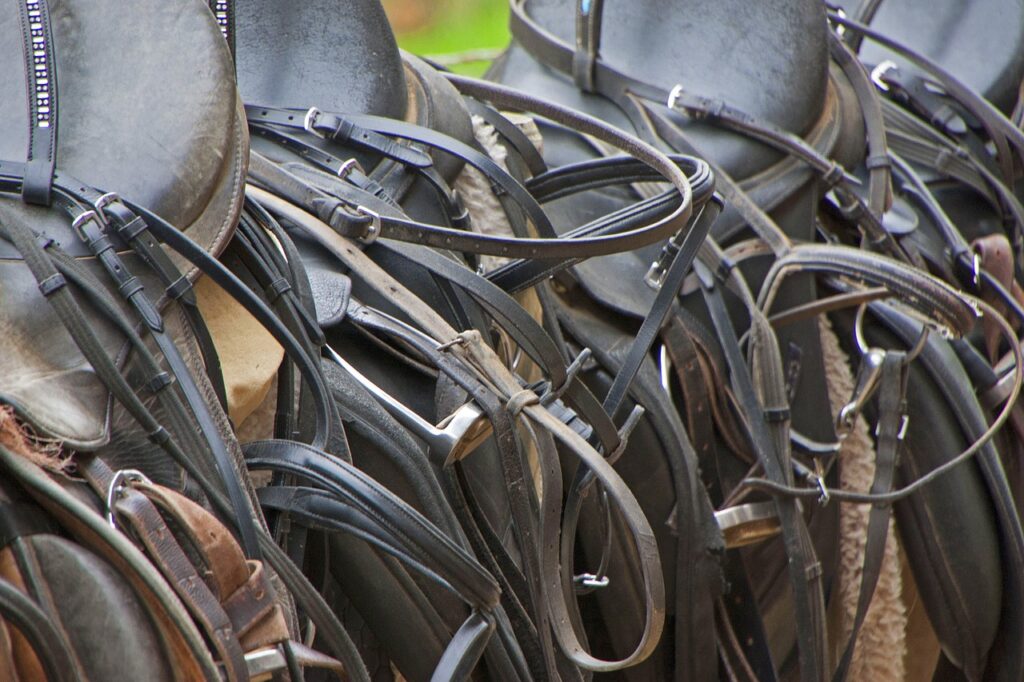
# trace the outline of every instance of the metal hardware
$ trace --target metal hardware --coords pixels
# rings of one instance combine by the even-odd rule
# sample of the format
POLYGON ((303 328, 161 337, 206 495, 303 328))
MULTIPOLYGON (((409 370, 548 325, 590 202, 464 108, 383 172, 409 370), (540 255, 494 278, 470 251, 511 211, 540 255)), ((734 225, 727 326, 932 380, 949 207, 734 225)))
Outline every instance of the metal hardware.
POLYGON ((365 244, 372 244, 379 237, 381 230, 381 218, 380 214, 359 204, 355 209, 356 213, 360 215, 371 219, 369 226, 365 235, 360 237, 360 241, 365 244))
POLYGON ((731 549, 752 544, 777 535, 781 528, 776 511, 775 502, 765 501, 734 506, 715 512, 715 519, 722 531, 726 543, 726 547, 731 549))
POLYGON ((447 466, 466 457, 491 435, 492 428, 489 419, 477 405, 471 401, 463 405, 435 426, 425 420, 363 375, 329 346, 324 346, 329 357, 344 369, 360 384, 402 425, 427 444, 433 456, 447 466))
POLYGON ((108 487, 105 500, 107 511, 106 518, 111 527, 117 530, 117 525, 114 510, 114 506, 121 493, 126 488, 133 482, 143 482, 149 484, 150 480, 141 472, 135 469, 124 469, 116 472, 108 487))
POLYGON ((316 107, 310 107, 305 116, 303 122, 303 126, 306 131, 319 137, 324 137, 324 135, 314 128, 315 127, 317 120, 323 113, 316 107))
POLYGON ((890 90, 890 86, 883 81, 883 76, 891 70, 898 70, 896 63, 891 60, 884 60, 872 69, 870 76, 872 82, 880 89, 887 92, 890 90))

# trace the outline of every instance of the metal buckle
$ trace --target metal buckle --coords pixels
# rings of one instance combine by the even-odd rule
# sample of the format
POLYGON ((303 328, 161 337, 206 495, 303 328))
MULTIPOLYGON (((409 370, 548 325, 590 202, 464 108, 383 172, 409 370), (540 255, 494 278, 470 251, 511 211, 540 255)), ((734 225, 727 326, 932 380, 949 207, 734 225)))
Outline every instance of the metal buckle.
POLYGON ((143 482, 148 484, 152 482, 141 472, 135 469, 124 469, 116 472, 108 487, 106 497, 106 505, 107 509, 106 518, 111 527, 116 530, 118 529, 113 509, 117 497, 131 482, 143 482))
POLYGON ((339 178, 345 179, 354 171, 358 171, 365 176, 367 174, 357 159, 353 157, 343 162, 339 167, 336 173, 339 178))
POLYGON ((883 81, 883 76, 891 70, 898 70, 896 63, 888 59, 883 61, 873 68, 870 75, 871 81, 880 89, 886 92, 890 91, 890 86, 883 81))
POLYGON ((678 99, 683 93, 683 86, 680 84, 676 84, 670 92, 666 101, 666 106, 671 110, 676 110, 676 103, 678 99))
POLYGON ((304 117, 303 126, 306 131, 319 137, 326 137, 314 128, 314 127, 318 118, 322 115, 322 111, 315 107, 310 107, 304 117))
POLYGON ((573 584, 593 589, 606 587, 610 584, 610 580, 607 575, 599 576, 589 573, 584 573, 573 577, 573 584))
POLYGON ((99 212, 102 212, 105 207, 117 202, 120 202, 120 198, 118 194, 113 192, 108 192, 99 197, 93 204, 94 208, 99 212))
POLYGON ((355 209, 356 213, 372 219, 365 235, 360 237, 360 241, 365 244, 372 244, 379 237, 381 229, 381 218, 380 214, 359 204, 355 209))
POLYGON ((100 218, 99 214, 94 210, 89 210, 84 212, 74 219, 71 226, 73 230, 83 242, 88 243, 90 240, 85 234, 82 226, 91 221, 95 221, 102 230, 104 224, 100 218))

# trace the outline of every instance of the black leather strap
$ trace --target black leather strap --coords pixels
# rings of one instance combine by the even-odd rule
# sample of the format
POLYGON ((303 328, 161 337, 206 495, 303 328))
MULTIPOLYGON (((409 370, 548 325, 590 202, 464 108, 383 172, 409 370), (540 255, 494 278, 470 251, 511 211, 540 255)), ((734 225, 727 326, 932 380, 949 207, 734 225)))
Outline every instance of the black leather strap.
MULTIPOLYGON (((776 498, 776 506, 786 550, 793 597, 802 678, 807 680, 824 679, 827 674, 827 662, 824 601, 821 566, 816 557, 801 510, 792 500, 776 498)), ((720 340, 729 367, 730 381, 747 418, 752 444, 767 477, 780 482, 793 480, 786 452, 780 452, 764 418, 764 411, 743 357, 733 325, 726 308, 719 284, 707 268, 699 263, 695 266, 713 324, 720 340)))
POLYGON ((56 682, 77 682, 79 678, 70 645, 60 632, 52 623, 49 616, 33 601, 10 582, 0 577, 0 617, 18 629, 28 643, 42 667, 47 679, 56 682))
POLYGON ((58 527, 42 509, 34 503, 23 501, 13 501, 0 504, 0 548, 5 547, 18 538, 44 533, 55 534, 59 533, 58 527))
MULTIPOLYGON (((873 494, 887 493, 892 487, 902 445, 906 418, 905 394, 907 385, 907 370, 906 353, 899 351, 887 351, 882 365, 879 389, 879 417, 874 478, 871 488, 873 494)), ((843 682, 847 675, 860 629, 867 614, 882 568, 892 509, 891 504, 883 503, 872 507, 870 511, 856 612, 847 644, 839 661, 833 677, 833 682, 843 682)))
POLYGON ((55 163, 58 122, 58 98, 57 77, 50 14, 47 0, 19 0, 18 4, 23 36, 23 51, 29 110, 29 146, 22 190, 22 198, 26 203, 49 206, 55 163))

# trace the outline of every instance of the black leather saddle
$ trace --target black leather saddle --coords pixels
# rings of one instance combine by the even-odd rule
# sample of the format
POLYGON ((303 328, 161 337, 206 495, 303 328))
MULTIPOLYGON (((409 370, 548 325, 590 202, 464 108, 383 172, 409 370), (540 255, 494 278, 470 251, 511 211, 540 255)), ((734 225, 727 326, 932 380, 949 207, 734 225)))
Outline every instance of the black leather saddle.
MULTIPOLYGON (((105 192, 116 192, 161 216, 215 255, 229 240, 240 209, 247 134, 235 92, 228 53, 205 4, 198 2, 176 3, 142 2, 132 9, 132 31, 126 31, 115 3, 70 1, 51 3, 53 33, 48 68, 49 100, 28 100, 21 23, 17 12, 5 12, 0 20, 0 39, 7 67, 0 79, 0 159, 23 161, 29 148, 30 116, 48 103, 53 126, 40 131, 58 131, 52 153, 59 170, 105 192), (190 35, 190 49, 179 51, 179 35, 190 35)), ((4 292, 0 326, 9 344, 2 361, 0 395, 42 434, 57 438, 77 449, 95 449, 111 439, 110 395, 46 301, 19 253, 7 240, 0 240, 0 271, 4 292)), ((25 204, 16 193, 0 195, 0 222, 20 225, 53 240, 95 274, 103 271, 62 212, 25 204)), ((97 316, 91 316, 104 349, 114 358, 125 353, 121 333, 97 316)), ((194 279, 197 272, 172 255, 175 264, 194 279)), ((147 280, 148 290, 162 293, 165 283, 147 280)), ((115 248, 130 252, 128 245, 117 239, 115 248)))
MULTIPOLYGON (((646 4, 583 2, 512 2, 512 47, 492 68, 490 77, 565 101, 674 149, 699 149, 738 183, 718 184, 731 204, 711 232, 731 257, 749 263, 783 257, 775 237, 766 234, 765 212, 783 233, 795 241, 813 241, 838 218, 859 223, 863 233, 874 233, 872 248, 898 257, 899 212, 908 213, 907 202, 891 210, 887 178, 879 183, 888 165, 880 130, 897 119, 886 103, 877 104, 869 75, 829 33, 824 7, 817 3, 778 3, 757 8, 719 3, 698 10, 654 2, 646 4), (785 179, 784 167, 767 147, 800 157, 798 180, 785 179), (749 237, 746 224, 771 246, 750 249, 735 241, 749 237), (774 107, 791 97, 793 104, 782 114, 774 107), (839 172, 857 173, 858 180, 840 178, 839 172), (640 34, 646 49, 636 49, 640 34)), ((948 596, 979 574, 951 552, 926 553, 916 539, 931 534, 937 548, 964 534, 954 531, 961 522, 937 511, 949 497, 928 488, 896 506, 911 563, 947 655, 972 675, 984 667, 988 650, 1005 651, 996 634, 1001 590, 1015 593, 1013 568, 1001 563, 999 545, 1014 554, 1019 543, 1018 523, 1006 507, 1008 495, 1005 477, 991 475, 990 462, 947 473, 947 485, 964 490, 987 489, 993 503, 979 494, 963 494, 963 503, 971 508, 974 567, 984 564, 985 595, 969 607, 949 602, 948 596), (955 635, 967 628, 974 634, 966 640, 955 635), (1000 522, 981 521, 995 510, 1000 522), (925 517, 945 519, 922 527, 925 517)), ((822 377, 821 365, 815 365, 817 328, 813 325, 778 330, 781 365, 794 373, 787 381, 794 430, 812 440, 794 438, 794 450, 807 452, 834 439, 811 425, 828 425, 818 409, 824 386, 809 390, 808 376, 822 377)), ((653 295, 643 284, 644 274, 658 255, 649 251, 640 256, 605 258, 575 268, 580 289, 605 308, 627 315, 641 315, 653 295)), ((965 422, 950 420, 947 450, 938 450, 931 435, 909 428, 903 466, 913 468, 912 478, 949 460, 979 433, 965 422)), ((911 373, 910 390, 924 414, 964 402, 953 387, 969 380, 962 374, 946 384, 917 371, 911 373)), ((748 568, 763 610, 770 612, 781 582, 766 575, 773 559, 756 548, 747 552, 748 568)), ((585 141, 546 128, 546 157, 576 159, 601 152, 585 141)), ((836 537, 824 508, 812 523, 816 549, 828 583, 832 562, 828 539, 836 537)), ((794 622, 789 617, 772 621, 771 649, 781 667, 794 639, 780 633, 794 622)), ((956 46, 945 45, 949 30, 919 39, 918 46, 943 43, 937 54, 950 55, 973 44, 973 37, 956 46)), ((820 296, 809 278, 779 308, 807 304, 820 296)), ((623 198, 605 192, 583 205, 565 202, 564 216, 623 198)), ((883 328, 898 329, 895 316, 883 317, 869 338, 894 342, 883 328)), ((734 626, 757 639, 758 625, 734 614, 734 626)), ((711 348, 722 342, 722 325, 714 322, 715 333, 703 335, 711 348)), ((986 663, 1014 668, 1017 659, 993 655, 986 663)), ((902 30, 925 32, 932 23, 904 21, 902 30)), ((758 283, 764 271, 752 266, 742 270, 751 284, 758 283)), ((713 325, 683 299, 697 316, 688 329, 713 325)), ((712 361, 734 373, 738 366, 711 352, 712 361)), ((997 58, 997 66, 1018 59, 1008 51, 997 58)), ((807 680, 829 674, 801 668, 807 680)), ((702 438, 689 411, 690 436, 702 438)), ((852 317, 841 324, 842 333, 852 335, 852 317)), ((898 343, 913 344, 905 327, 898 343)), ((719 464, 705 460, 703 475, 719 464)), ((723 451, 743 449, 729 442, 723 451)), ((709 384, 726 382, 721 374, 709 384)), ((564 318, 573 319, 572 303, 564 318)), ((574 302, 585 311, 592 304, 574 302)), ((740 590, 736 598, 751 599, 740 590)))

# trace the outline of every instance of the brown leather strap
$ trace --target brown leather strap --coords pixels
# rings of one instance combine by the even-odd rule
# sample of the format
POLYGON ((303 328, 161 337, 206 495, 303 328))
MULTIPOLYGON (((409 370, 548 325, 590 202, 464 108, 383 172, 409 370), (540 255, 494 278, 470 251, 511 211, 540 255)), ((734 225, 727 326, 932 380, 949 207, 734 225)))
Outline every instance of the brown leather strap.
MULTIPOLYGON (((1003 234, 993 234, 971 241, 971 247, 978 259, 979 266, 997 280, 1016 300, 1020 304, 1024 307, 1024 292, 1016 280, 1013 252, 1009 239, 1003 234)), ((982 322, 988 356, 993 363, 998 360, 1000 332, 997 326, 985 317, 982 322)), ((1019 324, 1015 317, 1009 316, 1006 304, 990 289, 983 288, 980 294, 984 300, 994 307, 1017 328, 1019 324)))
POLYGON ((288 640, 289 634, 283 613, 277 601, 275 592, 260 561, 246 559, 242 549, 226 527, 204 508, 175 491, 165 487, 139 481, 134 487, 145 494, 164 514, 173 517, 177 523, 177 528, 201 554, 206 565, 204 574, 228 616, 244 652, 288 640))
POLYGON ((0 446, 0 467, 19 481, 30 495, 49 512, 81 543, 105 559, 129 581, 146 605, 165 643, 175 679, 188 681, 197 680, 220 681, 220 674, 208 653, 202 638, 177 596, 164 579, 132 542, 116 531, 93 509, 55 482, 37 466, 5 448, 0 446))
POLYGON ((231 623, 216 597, 187 556, 153 503, 142 493, 127 482, 117 490, 110 490, 115 483, 115 473, 97 456, 80 465, 80 470, 97 492, 114 500, 110 510, 118 521, 125 522, 132 530, 136 539, 145 549, 152 562, 159 568, 205 633, 217 654, 230 682, 246 680, 248 676, 244 655, 231 623))

